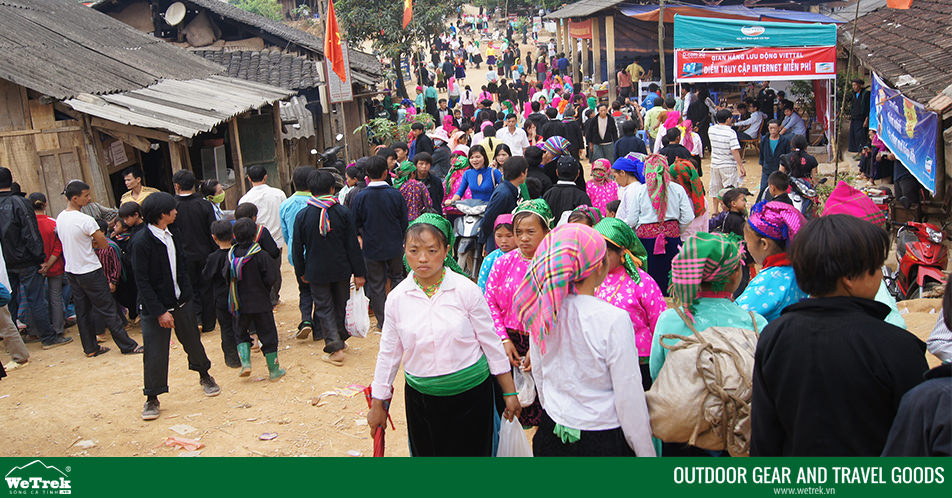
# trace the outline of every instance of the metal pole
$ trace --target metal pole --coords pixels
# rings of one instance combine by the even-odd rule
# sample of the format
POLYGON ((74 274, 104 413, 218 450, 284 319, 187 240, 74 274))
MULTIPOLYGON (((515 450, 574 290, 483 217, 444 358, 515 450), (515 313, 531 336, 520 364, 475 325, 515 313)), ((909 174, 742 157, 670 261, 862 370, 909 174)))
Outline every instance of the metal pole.
POLYGON ((666 97, 666 76, 665 65, 664 42, 664 10, 665 0, 659 0, 658 40, 660 72, 660 77, 662 98, 666 97))
MULTIPOLYGON (((845 96, 836 120, 835 136, 836 138, 834 180, 834 187, 838 179, 839 165, 841 149, 841 143, 839 139, 839 135, 841 128, 840 120, 845 112, 846 102, 845 96)), ((857 0, 852 29, 851 34, 850 47, 848 55, 848 63, 846 76, 848 79, 852 71, 853 55, 853 50, 855 42, 855 35, 861 0, 857 0)))

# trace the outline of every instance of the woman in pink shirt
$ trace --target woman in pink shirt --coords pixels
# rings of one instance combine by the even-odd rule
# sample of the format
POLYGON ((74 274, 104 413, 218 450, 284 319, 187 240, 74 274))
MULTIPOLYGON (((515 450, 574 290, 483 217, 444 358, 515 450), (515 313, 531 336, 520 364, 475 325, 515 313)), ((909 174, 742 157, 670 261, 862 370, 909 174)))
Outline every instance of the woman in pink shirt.
POLYGON ((647 252, 633 230, 623 221, 617 218, 604 218, 594 227, 604 238, 608 247, 607 256, 609 267, 608 275, 595 292, 597 297, 627 312, 633 324, 636 345, 638 352, 643 388, 647 391, 651 384, 651 378, 648 368, 648 364, 656 323, 661 313, 666 310, 666 303, 660 288, 650 275, 640 269, 647 257, 647 252))
POLYGON ((594 161, 592 165, 592 179, 586 183, 586 192, 589 196, 592 202, 592 206, 600 210, 603 216, 607 215, 606 205, 612 201, 618 199, 618 185, 609 177, 609 170, 612 164, 606 159, 602 158, 594 161))
MULTIPOLYGON (((548 204, 543 199, 534 199, 518 205, 514 211, 513 224, 518 248, 499 257, 493 265, 486 286, 486 296, 496 332, 503 345, 513 367, 520 367, 529 347, 529 337, 517 315, 513 297, 517 288, 522 282, 537 248, 550 229, 552 217, 548 204)), ((533 404, 523 409, 520 421, 523 426, 536 426, 541 418, 541 406, 537 398, 533 404)))
POLYGON ((426 212, 411 222, 405 238, 405 261, 412 271, 388 296, 382 333, 372 388, 372 407, 367 418, 372 436, 379 430, 385 430, 393 389, 392 385, 402 361, 406 380, 405 397, 408 436, 411 454, 415 456, 491 456, 494 436, 494 375, 502 389, 505 408, 502 415, 509 420, 519 416, 521 410, 508 361, 502 344, 493 331, 490 311, 477 285, 464 274, 448 253, 454 242, 451 224, 441 216, 426 212))

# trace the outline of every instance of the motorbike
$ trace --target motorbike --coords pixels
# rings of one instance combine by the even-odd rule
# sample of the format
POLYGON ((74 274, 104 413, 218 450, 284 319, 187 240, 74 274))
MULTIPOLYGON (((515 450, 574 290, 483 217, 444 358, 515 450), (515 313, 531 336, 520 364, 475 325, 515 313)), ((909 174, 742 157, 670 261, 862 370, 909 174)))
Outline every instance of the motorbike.
POLYGON ((458 200, 454 205, 463 215, 457 218, 454 223, 454 230, 456 237, 456 245, 455 249, 458 264, 473 279, 477 279, 482 259, 482 251, 478 243, 478 234, 488 203, 475 199, 458 200))
POLYGON ((898 300, 934 297, 938 288, 945 283, 945 269, 948 262, 948 250, 942 243, 944 239, 944 231, 949 222, 941 228, 933 224, 916 222, 898 223, 892 222, 893 226, 900 226, 896 236, 897 244, 896 256, 897 260, 897 270, 891 271, 884 265, 882 270, 889 292, 898 300))
MULTIPOLYGON (((346 167, 346 163, 337 157, 337 154, 344 150, 344 145, 335 145, 328 148, 323 152, 319 154, 320 168, 334 168, 338 171, 340 175, 344 175, 346 167)), ((338 134, 335 138, 338 143, 343 139, 343 134, 338 134)), ((315 155, 318 154, 316 149, 312 149, 310 154, 315 155)))
MULTIPOLYGON (((790 177, 790 197, 793 202, 793 206, 799 210, 807 220, 813 219, 817 217, 817 211, 819 195, 811 182, 809 178, 796 178, 790 177)), ((824 177, 817 183, 819 185, 826 183, 828 179, 824 177)))

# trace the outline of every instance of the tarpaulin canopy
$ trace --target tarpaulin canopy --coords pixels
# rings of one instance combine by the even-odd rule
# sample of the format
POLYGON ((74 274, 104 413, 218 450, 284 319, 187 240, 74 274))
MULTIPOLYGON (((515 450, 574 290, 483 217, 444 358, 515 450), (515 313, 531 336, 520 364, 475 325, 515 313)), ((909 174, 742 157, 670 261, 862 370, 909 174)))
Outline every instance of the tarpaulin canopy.
MULTIPOLYGON (((669 23, 673 22, 676 14, 710 18, 732 19, 762 21, 778 21, 820 23, 840 23, 844 22, 818 13, 795 11, 767 8, 749 8, 742 5, 714 6, 696 5, 673 5, 664 7, 664 22, 669 23)), ((623 5, 616 7, 622 14, 639 20, 657 22, 660 8, 656 5, 623 5)))
POLYGON ((760 22, 752 23, 744 20, 712 18, 677 15, 674 19, 674 49, 707 49, 730 48, 771 47, 801 47, 836 46, 836 28, 835 24, 775 22, 760 22))

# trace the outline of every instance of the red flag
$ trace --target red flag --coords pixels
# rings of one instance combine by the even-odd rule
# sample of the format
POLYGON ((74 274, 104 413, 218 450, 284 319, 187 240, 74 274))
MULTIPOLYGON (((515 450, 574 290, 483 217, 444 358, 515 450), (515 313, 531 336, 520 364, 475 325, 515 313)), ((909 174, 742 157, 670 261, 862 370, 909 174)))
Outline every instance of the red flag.
POLYGON ((402 26, 404 30, 410 22, 412 18, 412 0, 404 0, 404 8, 402 26))
POLYGON ((342 82, 346 82, 347 78, 339 29, 332 0, 328 4, 326 30, 324 44, 324 52, 325 57, 332 65, 333 72, 337 74, 342 82))
POLYGON ((910 9, 912 0, 887 0, 887 7, 897 9, 910 9))

